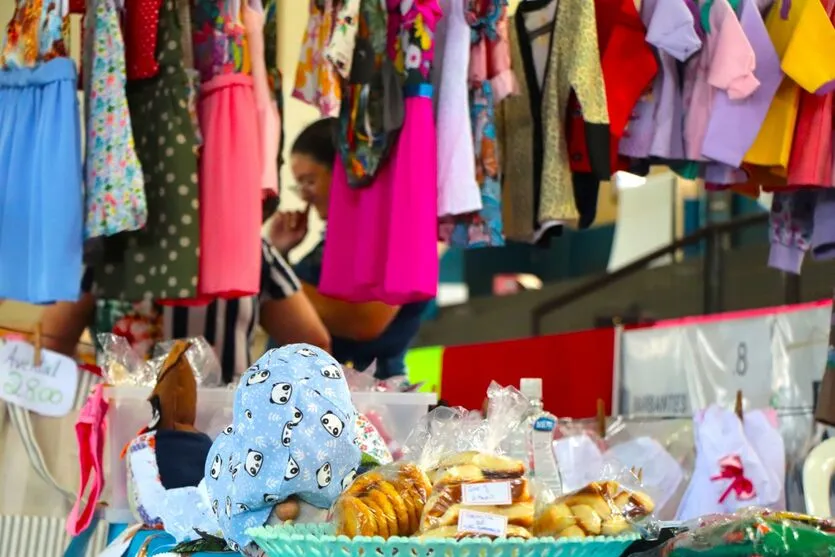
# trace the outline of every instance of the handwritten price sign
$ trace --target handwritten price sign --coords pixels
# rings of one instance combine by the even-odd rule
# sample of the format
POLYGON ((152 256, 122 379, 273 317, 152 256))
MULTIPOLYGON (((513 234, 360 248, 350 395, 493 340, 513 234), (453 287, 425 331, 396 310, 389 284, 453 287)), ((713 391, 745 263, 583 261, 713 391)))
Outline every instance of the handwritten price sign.
POLYGON ((8 341, 0 347, 0 398, 42 415, 53 417, 60 417, 69 413, 73 406, 78 382, 78 367, 72 359, 48 350, 42 350, 41 366, 34 367, 34 346, 22 341, 8 341))

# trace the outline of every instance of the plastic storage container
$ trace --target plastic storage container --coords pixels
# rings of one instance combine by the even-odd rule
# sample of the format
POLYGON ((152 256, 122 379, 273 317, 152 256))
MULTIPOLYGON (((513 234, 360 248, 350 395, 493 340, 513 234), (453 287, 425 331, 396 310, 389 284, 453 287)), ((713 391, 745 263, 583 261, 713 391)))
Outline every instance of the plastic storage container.
MULTIPOLYGON (((110 401, 108 420, 106 455, 107 459, 106 493, 105 499, 108 503, 105 513, 106 521, 113 523, 132 523, 133 519, 128 506, 126 483, 126 464, 120 457, 121 451, 151 419, 151 407, 147 401, 152 389, 148 387, 116 386, 105 388, 105 395, 110 401)), ((354 403, 359 411, 370 416, 375 423, 378 419, 394 443, 399 446, 405 441, 417 421, 428 411, 428 407, 438 401, 435 394, 425 393, 354 392, 353 397, 354 403)), ((214 438, 224 427, 232 422, 232 410, 235 390, 231 388, 199 388, 197 396, 196 428, 214 438)))
MULTIPOLYGON (((134 523, 128 504, 126 484, 126 463, 119 457, 122 450, 151 419, 151 407, 148 401, 152 389, 148 387, 124 386, 113 386, 105 388, 105 395, 111 404, 108 413, 107 444, 106 450, 109 473, 106 478, 107 498, 108 505, 105 511, 106 521, 113 523, 134 523)), ((234 388, 199 388, 197 396, 196 428, 214 438, 222 429, 232 421, 232 409, 234 397, 234 388)))

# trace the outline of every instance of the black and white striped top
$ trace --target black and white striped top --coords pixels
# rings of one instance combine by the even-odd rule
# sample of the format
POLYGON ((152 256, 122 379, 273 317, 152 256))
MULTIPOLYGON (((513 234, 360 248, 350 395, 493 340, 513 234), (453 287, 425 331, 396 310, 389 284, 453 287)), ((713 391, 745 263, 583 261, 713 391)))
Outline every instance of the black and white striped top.
MULTIPOLYGON (((228 300, 218 299, 204 306, 163 306, 147 303, 130 304, 133 313, 139 314, 152 320, 159 320, 161 315, 162 331, 160 340, 203 336, 215 349, 222 367, 224 378, 228 381, 244 372, 250 365, 250 347, 254 339, 255 327, 258 322, 261 303, 271 300, 280 300, 291 296, 300 290, 300 283, 292 269, 284 259, 266 240, 262 240, 262 269, 259 295, 228 300)), ((92 269, 88 269, 84 279, 83 288, 85 292, 94 291, 92 269)), ((100 301, 97 305, 97 311, 105 310, 108 306, 100 301)), ((97 317, 97 323, 103 323, 97 317)))

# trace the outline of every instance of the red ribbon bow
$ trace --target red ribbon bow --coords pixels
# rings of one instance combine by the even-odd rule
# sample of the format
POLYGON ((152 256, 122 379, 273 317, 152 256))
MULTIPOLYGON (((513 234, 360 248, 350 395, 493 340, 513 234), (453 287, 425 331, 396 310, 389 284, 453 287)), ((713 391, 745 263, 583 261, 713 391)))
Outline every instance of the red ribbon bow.
POLYGON ((731 455, 724 458, 719 461, 720 469, 720 474, 710 477, 711 481, 730 480, 730 483, 719 499, 720 504, 724 503, 730 494, 734 493, 738 501, 745 501, 753 499, 756 495, 756 490, 751 480, 744 476, 744 468, 741 459, 738 455, 731 455))

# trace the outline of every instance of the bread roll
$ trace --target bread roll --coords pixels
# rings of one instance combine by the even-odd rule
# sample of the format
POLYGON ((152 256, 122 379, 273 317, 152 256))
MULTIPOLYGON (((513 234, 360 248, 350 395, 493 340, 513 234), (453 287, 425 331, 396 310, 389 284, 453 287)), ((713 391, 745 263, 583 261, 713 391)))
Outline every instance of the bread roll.
POLYGON ((560 498, 543 509, 537 517, 534 526, 534 532, 539 536, 565 537, 610 536, 621 535, 630 529, 630 521, 639 519, 649 515, 654 510, 654 503, 646 494, 624 489, 615 481, 594 482, 575 492, 560 498))

